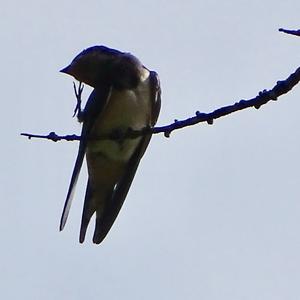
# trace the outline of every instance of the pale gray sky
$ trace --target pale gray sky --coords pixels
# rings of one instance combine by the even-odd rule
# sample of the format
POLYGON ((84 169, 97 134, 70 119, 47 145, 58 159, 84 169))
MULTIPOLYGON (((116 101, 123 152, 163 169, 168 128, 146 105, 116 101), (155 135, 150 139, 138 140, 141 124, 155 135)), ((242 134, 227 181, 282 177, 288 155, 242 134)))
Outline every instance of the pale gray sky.
POLYGON ((82 171, 67 226, 62 233, 58 233, 58 225, 78 146, 76 142, 52 142, 41 140, 28 140, 19 136, 20 132, 72 134, 81 131, 72 115, 75 103, 71 78, 59 73, 80 50, 93 45, 101 44, 133 53, 148 67, 159 72, 163 91, 162 109, 158 124, 163 125, 191 115, 197 110, 207 112, 243 98, 251 98, 263 89, 272 87, 277 80, 284 79, 300 65, 300 39, 279 33, 278 28, 300 28, 298 0, 210 1, 35 1, 3 1, 0 13, 1 41, 2 122, 0 227, 1 239, 0 262, 1 299, 114 299, 146 300, 150 299, 261 300, 298 300, 300 292, 300 263, 299 138, 300 85, 284 97, 257 110, 251 109, 217 120, 213 126, 201 125, 175 132, 170 139, 155 135, 141 164, 129 194, 117 220, 104 243, 96 247, 91 241, 93 225, 83 246, 77 242, 86 180, 86 169, 82 171))

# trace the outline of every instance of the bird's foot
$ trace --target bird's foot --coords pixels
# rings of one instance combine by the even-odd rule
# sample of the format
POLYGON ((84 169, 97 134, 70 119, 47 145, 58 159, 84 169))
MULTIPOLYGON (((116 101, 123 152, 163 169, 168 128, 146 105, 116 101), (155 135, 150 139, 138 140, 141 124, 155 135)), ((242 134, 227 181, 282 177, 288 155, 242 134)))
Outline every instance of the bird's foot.
POLYGON ((82 82, 79 82, 78 90, 75 83, 76 82, 73 82, 73 86, 77 102, 76 107, 75 106, 73 117, 76 116, 77 116, 78 121, 81 122, 83 121, 83 112, 81 108, 81 98, 84 86, 82 82))

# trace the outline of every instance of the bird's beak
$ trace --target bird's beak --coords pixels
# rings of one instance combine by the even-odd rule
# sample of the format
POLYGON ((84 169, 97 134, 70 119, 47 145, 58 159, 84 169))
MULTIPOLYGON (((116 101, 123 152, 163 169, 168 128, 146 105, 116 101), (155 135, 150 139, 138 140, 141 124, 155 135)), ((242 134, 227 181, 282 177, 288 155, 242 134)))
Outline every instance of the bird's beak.
POLYGON ((67 74, 72 75, 71 72, 71 65, 68 66, 64 68, 59 71, 60 72, 67 74))

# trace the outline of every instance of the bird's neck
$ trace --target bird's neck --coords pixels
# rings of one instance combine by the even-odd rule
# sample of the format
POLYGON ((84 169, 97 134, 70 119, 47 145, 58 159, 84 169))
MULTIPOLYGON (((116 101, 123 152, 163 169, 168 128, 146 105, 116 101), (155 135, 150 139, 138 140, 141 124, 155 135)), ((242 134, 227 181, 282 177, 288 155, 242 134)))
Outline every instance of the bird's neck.
POLYGON ((136 88, 140 81, 144 79, 147 75, 144 68, 137 58, 129 54, 126 54, 121 56, 112 63, 110 72, 110 76, 113 86, 117 89, 132 89, 136 88))

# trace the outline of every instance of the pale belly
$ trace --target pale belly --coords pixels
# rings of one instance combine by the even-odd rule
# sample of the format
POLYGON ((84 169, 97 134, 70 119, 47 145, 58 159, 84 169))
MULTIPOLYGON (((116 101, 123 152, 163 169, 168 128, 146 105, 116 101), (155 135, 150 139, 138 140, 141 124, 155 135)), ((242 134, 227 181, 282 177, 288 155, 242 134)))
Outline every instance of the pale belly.
MULTIPOLYGON (((108 103, 105 109, 98 118, 91 133, 93 135, 109 134, 116 130, 126 131, 129 127, 136 130, 142 129, 149 124, 150 120, 151 106, 150 91, 147 80, 132 92, 131 90, 119 91, 113 90, 108 103)), ((104 156, 110 160, 127 162, 135 151, 141 139, 141 137, 134 139, 126 139, 121 141, 107 140, 89 142, 87 149, 87 156, 104 156)))

